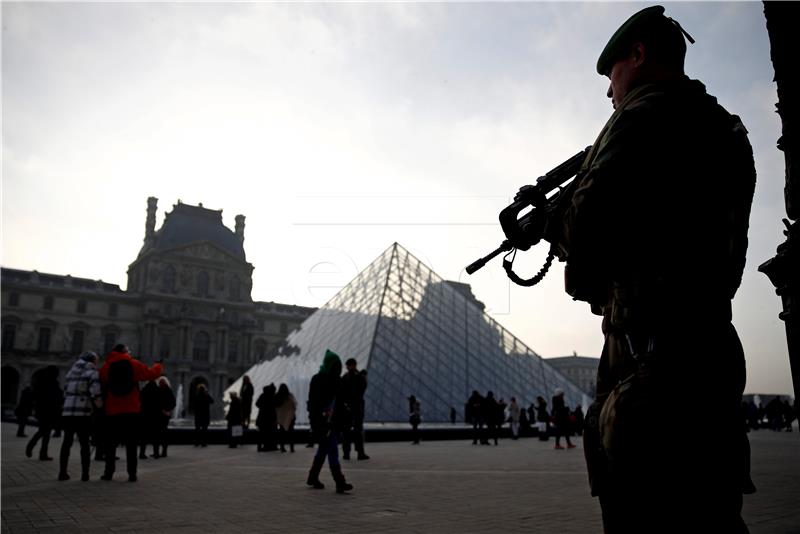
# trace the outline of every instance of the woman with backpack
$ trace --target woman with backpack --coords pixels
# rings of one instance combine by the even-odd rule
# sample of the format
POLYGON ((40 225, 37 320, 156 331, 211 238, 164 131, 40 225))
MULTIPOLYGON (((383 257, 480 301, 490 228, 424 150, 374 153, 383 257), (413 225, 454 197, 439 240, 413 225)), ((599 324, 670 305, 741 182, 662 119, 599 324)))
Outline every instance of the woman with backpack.
POLYGON ((133 359, 129 353, 127 346, 120 344, 114 347, 107 357, 99 373, 101 382, 105 391, 105 422, 107 426, 108 438, 105 460, 105 471, 101 479, 107 481, 111 481, 115 470, 115 453, 117 445, 125 443, 128 479, 131 483, 137 481, 138 451, 140 414, 140 400, 138 382, 154 380, 163 374, 162 364, 156 363, 150 368, 140 361, 133 359))

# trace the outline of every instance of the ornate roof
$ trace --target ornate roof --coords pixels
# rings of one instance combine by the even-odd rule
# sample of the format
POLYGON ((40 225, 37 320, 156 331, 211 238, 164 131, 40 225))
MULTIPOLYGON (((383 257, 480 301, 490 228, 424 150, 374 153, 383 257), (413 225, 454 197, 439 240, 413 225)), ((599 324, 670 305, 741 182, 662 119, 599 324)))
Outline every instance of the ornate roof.
POLYGON ((165 219, 160 229, 155 232, 151 241, 145 243, 139 255, 152 251, 164 251, 197 242, 208 241, 225 251, 242 260, 246 259, 242 241, 237 235, 222 223, 222 210, 211 210, 201 206, 193 206, 179 202, 173 206, 173 210, 165 214, 165 219))

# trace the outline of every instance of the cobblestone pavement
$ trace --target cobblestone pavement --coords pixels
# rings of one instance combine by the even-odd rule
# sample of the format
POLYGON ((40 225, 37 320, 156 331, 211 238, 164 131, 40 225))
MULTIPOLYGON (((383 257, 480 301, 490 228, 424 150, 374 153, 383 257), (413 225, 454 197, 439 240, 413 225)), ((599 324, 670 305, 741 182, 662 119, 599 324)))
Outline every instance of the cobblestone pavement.
MULTIPOLYGON (((588 493, 581 449, 553 451, 553 441, 541 442, 537 439, 501 440, 500 446, 476 446, 460 441, 423 442, 419 447, 404 443, 368 443, 369 461, 343 461, 345 474, 356 490, 350 495, 336 495, 329 473, 323 472, 324 491, 309 490, 304 483, 312 451, 300 445, 295 453, 256 453, 253 445, 237 448, 172 446, 166 459, 139 461, 139 482, 128 483, 123 459, 112 482, 99 481, 103 465, 93 461, 91 482, 81 482, 77 445, 73 446, 70 481, 56 482, 57 463, 24 458, 24 439, 14 437, 15 426, 2 424, 2 532, 190 532, 194 534, 205 532, 486 532, 601 533, 599 504, 588 493)), ((792 433, 751 432, 754 478, 760 492, 745 498, 745 518, 752 533, 800 533, 800 435, 792 433)), ((50 455, 57 457, 61 439, 51 439, 50 455)), ((698 447, 721 447, 710 438, 698 442, 698 447)))

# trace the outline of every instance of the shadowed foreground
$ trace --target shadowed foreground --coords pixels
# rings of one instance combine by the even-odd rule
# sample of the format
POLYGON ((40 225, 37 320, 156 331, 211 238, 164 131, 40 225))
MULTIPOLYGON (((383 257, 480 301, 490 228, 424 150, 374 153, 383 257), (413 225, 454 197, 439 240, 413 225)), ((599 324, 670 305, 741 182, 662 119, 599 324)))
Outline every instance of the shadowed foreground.
MULTIPOLYGON (((81 482, 77 443, 73 448, 70 465, 71 481, 56 482, 57 463, 24 458, 24 439, 14 437, 15 425, 2 424, 2 532, 318 532, 561 532, 592 533, 601 531, 599 504, 588 493, 581 449, 553 451, 553 441, 541 442, 536 439, 502 440, 499 446, 474 446, 468 441, 423 442, 419 447, 404 443, 367 443, 369 462, 343 461, 344 471, 355 490, 351 495, 336 495, 328 470, 321 474, 326 490, 308 489, 304 483, 312 453, 302 444, 295 453, 256 453, 254 444, 239 448, 172 446, 167 459, 139 461, 139 482, 128 484, 122 459, 112 482, 99 482, 103 464, 93 461, 91 482, 81 482)), ((800 436, 796 433, 751 432, 754 478, 760 493, 745 498, 745 518, 752 533, 800 533, 800 436)), ((698 440, 698 454, 712 454, 717 444, 711 439, 698 440)), ((61 439, 51 439, 50 455, 57 457, 61 439)))

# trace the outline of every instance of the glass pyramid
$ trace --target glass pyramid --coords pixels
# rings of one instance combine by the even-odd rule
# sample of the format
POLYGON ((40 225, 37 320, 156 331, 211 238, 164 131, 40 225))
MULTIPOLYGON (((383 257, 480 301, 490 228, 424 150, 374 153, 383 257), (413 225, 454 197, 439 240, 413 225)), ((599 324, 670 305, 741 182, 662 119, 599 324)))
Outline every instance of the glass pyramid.
MULTIPOLYGON (((255 388, 255 401, 265 385, 286 383, 298 402, 297 423, 308 422, 305 407, 310 379, 318 370, 326 349, 335 351, 342 359, 355 358, 359 368, 368 370, 368 386, 365 396, 365 420, 375 422, 405 422, 408 418, 408 397, 413 394, 421 403, 423 422, 450 422, 450 407, 456 408, 459 422, 464 420, 464 406, 473 389, 485 395, 488 390, 507 401, 513 396, 525 408, 540 394, 549 402, 556 387, 563 388, 567 405, 587 404, 589 400, 581 390, 485 313, 482 304, 470 294, 441 278, 395 242, 325 305, 307 319, 276 348, 247 372, 255 388)), ((241 377, 225 391, 240 391, 241 377)))

